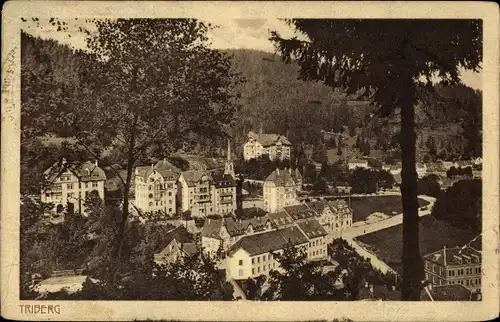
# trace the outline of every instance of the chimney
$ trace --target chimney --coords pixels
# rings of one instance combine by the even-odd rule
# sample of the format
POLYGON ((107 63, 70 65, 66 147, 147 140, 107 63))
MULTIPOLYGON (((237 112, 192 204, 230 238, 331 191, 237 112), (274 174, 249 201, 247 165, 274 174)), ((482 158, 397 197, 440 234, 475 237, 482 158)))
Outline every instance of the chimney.
POLYGON ((95 162, 95 166, 98 167, 98 160, 96 158, 95 162))
POLYGON ((210 224, 210 218, 208 218, 208 224, 210 224))
POLYGON ((259 129, 259 134, 263 134, 263 125, 261 122, 260 131, 259 129))
POLYGON ((276 168, 276 172, 279 176, 279 167, 276 168))

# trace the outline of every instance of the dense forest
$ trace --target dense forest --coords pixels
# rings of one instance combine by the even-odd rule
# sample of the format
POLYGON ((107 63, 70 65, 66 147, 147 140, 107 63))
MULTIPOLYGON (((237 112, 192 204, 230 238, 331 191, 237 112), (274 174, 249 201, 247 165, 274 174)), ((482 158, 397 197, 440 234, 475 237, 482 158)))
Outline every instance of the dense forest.
MULTIPOLYGON (((377 109, 367 102, 358 102, 355 97, 348 97, 339 91, 333 91, 320 83, 297 80, 298 68, 295 64, 288 65, 272 54, 254 50, 230 50, 234 72, 240 74, 245 81, 237 86, 240 108, 230 130, 233 140, 233 148, 239 156, 249 130, 279 133, 286 135, 295 147, 322 147, 336 157, 327 159, 332 163, 340 158, 397 154, 397 116, 390 120, 378 118, 373 114, 377 109), (322 130, 330 132, 326 137, 322 130)), ((481 109, 481 92, 465 86, 451 88, 441 87, 436 88, 438 96, 417 107, 418 134, 417 147, 420 160, 431 161, 437 158, 456 158, 481 155, 481 109)), ((54 90, 29 102, 23 100, 22 125, 30 124, 29 129, 36 128, 40 111, 52 104, 52 95, 68 96, 68 100, 58 98, 57 102, 71 115, 71 109, 74 102, 69 101, 69 94, 78 90, 78 64, 87 63, 88 58, 84 53, 75 51, 52 40, 44 40, 22 33, 22 72, 23 76, 22 97, 35 86, 45 86, 49 82, 54 90)), ((225 141, 218 144, 201 144, 196 151, 212 156, 225 153, 225 141)), ((54 122, 55 131, 58 136, 65 136, 66 129, 54 122)), ((314 161, 323 162, 323 156, 314 161)), ((37 133, 32 133, 31 138, 37 137, 37 133)), ((39 124, 48 124, 42 120, 39 124)), ((322 154, 326 151, 315 152, 322 154)))

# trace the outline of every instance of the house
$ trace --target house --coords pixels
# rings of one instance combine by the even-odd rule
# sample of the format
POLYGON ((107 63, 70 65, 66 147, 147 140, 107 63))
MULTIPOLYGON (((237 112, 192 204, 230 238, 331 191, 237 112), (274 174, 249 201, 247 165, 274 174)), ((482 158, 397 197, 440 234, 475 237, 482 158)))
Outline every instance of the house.
POLYGON ((331 215, 325 217, 324 221, 327 223, 327 231, 330 233, 336 233, 348 229, 352 227, 353 221, 353 211, 344 199, 338 199, 327 202, 331 215))
POLYGON ((166 160, 162 160, 154 165, 148 166, 140 166, 135 168, 134 186, 135 194, 134 204, 140 211, 148 212, 161 211, 169 215, 174 215, 177 211, 176 199, 177 191, 177 187, 176 182, 179 176, 179 170, 166 160))
POLYGON ((402 170, 402 166, 401 162, 399 162, 394 165, 391 165, 389 172, 394 176, 395 175, 400 174, 402 170))
POLYGON ((262 275, 268 276, 271 270, 279 269, 279 264, 275 259, 271 253, 276 253, 281 254, 284 248, 288 243, 306 250, 309 240, 305 234, 296 226, 243 237, 230 248, 228 252, 227 265, 227 278, 239 280, 243 279, 252 278, 262 275))
POLYGON ((467 301, 478 300, 478 293, 475 293, 461 284, 453 284, 437 286, 433 286, 432 284, 428 284, 427 290, 423 290, 421 294, 421 300, 426 301, 467 301))
POLYGON ((445 169, 446 170, 450 169, 452 167, 458 167, 457 163, 452 161, 442 161, 442 164, 445 169))
POLYGON ((425 163, 417 163, 416 166, 416 170, 418 178, 421 178, 425 176, 427 172, 427 168, 425 163))
POLYGON ((48 183, 48 186, 42 188, 40 199, 42 203, 53 203, 55 213, 63 213, 65 209, 69 213, 78 212, 83 213, 85 210, 85 201, 87 197, 94 195, 104 200, 104 185, 106 180, 106 176, 104 172, 98 165, 97 161, 93 162, 88 161, 83 163, 69 162, 64 158, 59 162, 55 163, 44 172, 45 179, 48 183))
POLYGON ((225 215, 226 214, 234 214, 236 210, 236 183, 233 163, 231 159, 230 142, 228 142, 228 154, 223 173, 195 170, 185 171, 180 174, 178 182, 178 198, 182 204, 180 208, 182 212, 191 211, 191 215, 197 217, 202 217, 213 214, 225 215))
POLYGON ((362 301, 401 301, 401 291, 396 290, 395 286, 389 287, 385 285, 378 285, 368 284, 368 282, 365 282, 365 285, 359 290, 358 299, 362 301))
POLYGON ((473 166, 473 162, 468 160, 461 160, 456 162, 456 165, 461 168, 471 167, 473 166))
POLYGON ((368 169, 369 167, 368 161, 367 160, 363 160, 355 159, 348 162, 348 170, 353 170, 357 168, 363 168, 368 169))
POLYGON ((154 256, 154 262, 159 265, 170 264, 174 263, 186 256, 191 256, 197 253, 198 249, 195 243, 192 242, 192 237, 184 226, 179 226, 166 233, 161 242, 156 246, 154 256))
POLYGON ((326 237, 328 234, 326 230, 321 226, 317 219, 308 220, 299 222, 298 221, 297 225, 300 229, 307 237, 309 241, 307 248, 307 252, 308 258, 313 260, 324 259, 327 257, 327 246, 326 237))
POLYGON ((296 205, 283 207, 283 210, 295 221, 305 220, 312 219, 316 217, 316 212, 308 207, 306 203, 302 203, 304 204, 298 204, 296 205))
POLYGON ((295 205, 299 203, 296 197, 297 195, 297 191, 300 191, 302 183, 302 177, 298 169, 293 170, 289 169, 281 170, 278 168, 270 174, 266 179, 263 186, 264 204, 264 209, 269 212, 273 212, 280 211, 284 206, 295 205))
POLYGON ((290 159, 291 148, 291 144, 285 136, 277 134, 256 134, 252 132, 248 132, 248 139, 243 148, 244 158, 246 160, 257 158, 263 155, 268 155, 271 160, 281 160, 290 159))
POLYGON ((481 263, 482 261, 481 252, 467 245, 463 247, 446 248, 446 247, 435 252, 423 256, 425 264, 425 279, 434 286, 460 284, 473 291, 480 290, 481 286, 481 263))
POLYGON ((266 215, 262 217, 256 217, 244 220, 236 219, 232 217, 228 217, 219 219, 213 219, 207 218, 204 223, 201 234, 202 238, 202 246, 205 252, 213 256, 218 254, 221 255, 231 247, 235 243, 244 236, 250 235, 272 230, 273 228, 272 223, 266 215))

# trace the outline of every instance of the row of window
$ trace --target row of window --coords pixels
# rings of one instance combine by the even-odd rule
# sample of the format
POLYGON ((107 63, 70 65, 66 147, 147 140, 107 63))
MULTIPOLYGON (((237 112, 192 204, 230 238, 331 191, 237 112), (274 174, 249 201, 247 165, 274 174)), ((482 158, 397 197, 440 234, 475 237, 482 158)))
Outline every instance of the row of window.
POLYGON ((309 247, 323 245, 327 242, 323 239, 318 239, 316 240, 315 240, 311 242, 309 242, 309 247))
MULTIPOLYGON (((262 258, 262 262, 266 261, 266 255, 261 255, 263 256, 258 256, 251 259, 251 263, 253 264, 256 263, 260 263, 260 262, 262 258)), ((267 254, 267 260, 271 260, 272 259, 272 255, 271 254, 267 254)), ((242 261, 240 259, 241 264, 239 265, 242 265, 242 261)))
POLYGON ((475 267, 474 269, 471 267, 464 269, 463 268, 459 269, 455 269, 451 270, 448 271, 448 276, 453 276, 472 275, 474 271, 474 274, 480 274, 481 272, 481 267, 475 267))
POLYGON ((481 285, 481 280, 480 278, 476 278, 476 279, 465 280, 449 281, 449 284, 461 284, 465 286, 468 286, 481 285))
POLYGON ((326 254, 326 250, 325 249, 321 249, 319 250, 313 251, 309 253, 309 257, 313 257, 321 255, 325 255, 326 254))
POLYGON ((274 262, 266 265, 262 265, 262 269, 261 271, 261 266, 255 267, 257 268, 252 268, 252 275, 253 275, 261 273, 262 270, 263 274, 265 272, 275 268, 276 266, 276 262, 274 262))

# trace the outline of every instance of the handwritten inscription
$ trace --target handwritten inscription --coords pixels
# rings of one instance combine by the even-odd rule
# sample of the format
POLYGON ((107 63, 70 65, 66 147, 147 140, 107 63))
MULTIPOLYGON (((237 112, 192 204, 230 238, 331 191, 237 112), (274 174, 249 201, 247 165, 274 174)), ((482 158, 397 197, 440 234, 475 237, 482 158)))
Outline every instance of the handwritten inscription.
POLYGON ((48 305, 36 304, 32 305, 28 304, 22 304, 21 306, 20 304, 21 314, 60 314, 60 305, 48 305))
POLYGON ((13 81, 12 81, 15 71, 14 69, 15 65, 15 52, 16 48, 15 47, 9 51, 2 63, 2 105, 5 106, 5 114, 8 115, 8 118, 11 122, 14 119, 11 113, 15 106, 13 99, 12 101, 13 89, 13 81))

